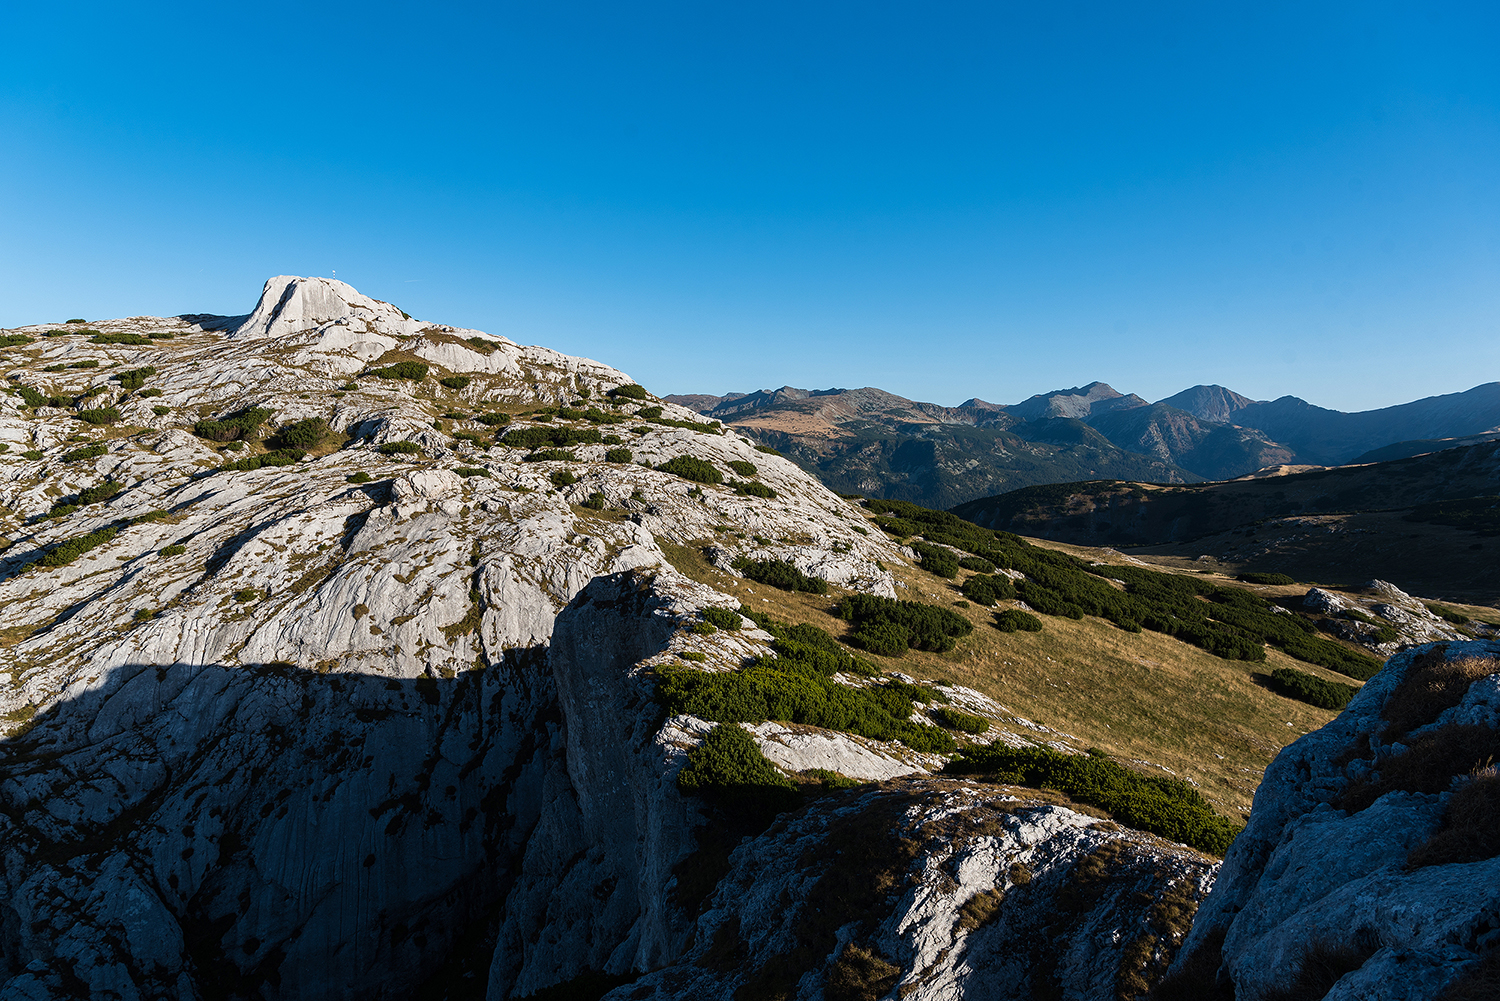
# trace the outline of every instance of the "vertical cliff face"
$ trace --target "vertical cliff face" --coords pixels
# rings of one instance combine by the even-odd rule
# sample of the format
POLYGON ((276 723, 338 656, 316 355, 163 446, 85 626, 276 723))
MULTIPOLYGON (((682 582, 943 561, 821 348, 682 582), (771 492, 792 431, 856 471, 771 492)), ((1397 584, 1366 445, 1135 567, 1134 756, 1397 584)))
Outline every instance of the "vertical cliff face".
POLYGON ((1257 998, 1323 973, 1326 998, 1435 998, 1471 978, 1490 977, 1500 960, 1500 811, 1493 761, 1500 755, 1500 643, 1477 641, 1429 645, 1398 654, 1365 686, 1338 720, 1288 746, 1273 762, 1258 789, 1249 825, 1235 842, 1193 929, 1180 996, 1212 997, 1232 982, 1237 997, 1257 998))

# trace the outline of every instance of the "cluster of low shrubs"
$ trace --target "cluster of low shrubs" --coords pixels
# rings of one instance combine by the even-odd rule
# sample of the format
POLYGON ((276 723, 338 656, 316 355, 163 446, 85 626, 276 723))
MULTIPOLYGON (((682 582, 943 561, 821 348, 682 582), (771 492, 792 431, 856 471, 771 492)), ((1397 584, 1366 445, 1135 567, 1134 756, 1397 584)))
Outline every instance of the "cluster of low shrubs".
POLYGON ((27 386, 18 386, 15 391, 20 395, 27 406, 32 408, 49 407, 64 407, 69 402, 64 398, 57 396, 50 396, 44 395, 35 389, 27 386))
POLYGON ((738 611, 732 609, 719 607, 709 607, 701 610, 700 614, 703 620, 719 629, 730 631, 738 631, 741 627, 741 617, 738 611))
POLYGON ((115 406, 100 408, 94 408, 79 410, 75 415, 78 419, 95 426, 111 424, 119 421, 123 415, 115 406))
POLYGON ((51 548, 37 563, 44 567, 58 567, 70 563, 87 552, 112 540, 120 531, 120 526, 107 526, 65 541, 51 548))
POLYGON ((1274 669, 1269 678, 1270 687, 1284 696, 1332 711, 1342 711, 1358 690, 1355 686, 1327 681, 1309 673, 1289 668, 1274 669))
POLYGON ((668 473, 696 482, 716 485, 723 483, 723 475, 712 463, 696 457, 685 455, 679 455, 668 461, 656 466, 656 470, 668 473))
POLYGON ((739 495, 750 496, 767 499, 773 499, 778 495, 774 489, 758 481, 730 481, 728 485, 739 495))
POLYGON ((113 498, 124 490, 124 485, 112 479, 108 479, 91 487, 86 488, 73 497, 56 502, 46 517, 53 518, 63 517, 73 513, 83 507, 104 502, 113 498))
POLYGON ((491 427, 506 426, 511 424, 513 419, 511 415, 504 413, 492 412, 479 415, 473 419, 482 424, 491 427))
POLYGON ((413 361, 402 361, 383 368, 369 370, 366 375, 386 380, 405 380, 419 382, 425 379, 429 371, 429 366, 424 363, 413 361))
POLYGON ((1076 801, 1104 809, 1123 824, 1177 841, 1221 858, 1242 828, 1218 814, 1196 790, 1182 780, 1139 773, 1122 767, 1095 749, 1084 755, 1074 755, 1041 748, 1015 749, 997 745, 966 747, 960 758, 947 764, 945 772, 963 774, 983 773, 996 781, 1060 791, 1076 801))
POLYGON ((768 445, 760 444, 754 446, 755 450, 762 453, 779 457, 783 454, 773 447, 768 445))
POLYGON ((928 715, 943 727, 972 735, 986 734, 990 726, 990 721, 982 716, 967 713, 950 706, 937 706, 928 710, 928 715))
POLYGON ((1028 612, 1017 609, 1008 609, 996 613, 993 625, 1002 632, 1040 632, 1043 628, 1042 621, 1036 616, 1028 612))
POLYGON ((827 581, 804 574, 788 561, 780 559, 755 560, 742 556, 732 561, 732 567, 747 579, 790 592, 803 592, 817 594, 827 594, 827 581))
POLYGON ((265 467, 280 467, 292 465, 300 461, 307 453, 301 449, 293 448, 283 448, 258 455, 254 455, 225 463, 219 467, 221 471, 251 471, 265 467))
POLYGON ((534 450, 545 447, 564 448, 587 444, 600 444, 603 438, 597 429, 564 426, 548 427, 529 426, 510 430, 497 440, 502 444, 510 447, 534 450))
POLYGON ((808 625, 787 626, 743 608, 739 611, 773 633, 775 657, 761 657, 749 666, 733 672, 704 672, 679 668, 662 669, 656 697, 669 715, 683 713, 722 723, 754 723, 777 720, 841 731, 879 740, 898 740, 918 751, 949 752, 955 747, 952 737, 939 727, 909 721, 915 707, 910 695, 921 689, 895 681, 855 689, 832 680, 837 672, 875 673, 873 668, 856 658, 825 632, 808 625))
MULTIPOLYGON (((90 343, 101 344, 140 346, 152 345, 153 341, 151 337, 130 333, 103 333, 95 332, 90 339, 90 343)), ((74 333, 87 333, 88 331, 79 330, 74 333)))
POLYGON ((953 650, 958 638, 972 633, 973 626, 969 620, 946 608, 912 601, 900 601, 867 594, 855 594, 845 597, 839 604, 836 614, 853 625, 850 642, 870 652, 883 656, 899 656, 909 648, 941 652, 953 650))
POLYGON ((752 462, 741 460, 731 460, 726 463, 732 471, 742 476, 754 476, 757 472, 757 468, 752 462))
POLYGON ((641 386, 637 384, 628 384, 611 388, 606 395, 612 397, 637 400, 645 400, 649 398, 648 392, 641 386))
POLYGON ((524 456, 524 462, 563 461, 574 462, 579 461, 577 455, 572 450, 558 449, 543 449, 524 456))
POLYGON ((578 477, 570 471, 566 469, 554 470, 550 475, 550 480, 555 488, 560 489, 570 486, 578 482, 578 477))
POLYGON ((1000 600, 1013 600, 1018 592, 1009 577, 980 573, 972 576, 964 582, 961 591, 966 598, 980 605, 993 608, 1000 600))
POLYGON ((1259 585, 1288 586, 1296 584, 1295 578, 1279 573, 1246 573, 1238 576, 1238 580, 1245 582, 1259 585))
POLYGON ((252 406, 216 419, 198 421, 194 424, 193 431, 195 435, 210 441, 223 442, 252 439, 256 437, 259 427, 273 415, 270 409, 252 406))
POLYGON ((33 343, 34 339, 28 336, 21 334, 6 334, 0 336, 0 348, 8 348, 33 343))
POLYGON ((380 445, 377 450, 381 455, 415 454, 421 454, 421 448, 417 443, 407 440, 400 440, 387 442, 380 445))
POLYGON ((633 453, 629 448, 619 447, 608 449, 605 453, 605 461, 613 463, 627 464, 633 461, 633 453))
POLYGON ((939 546, 918 542, 911 546, 917 554, 921 569, 946 579, 956 578, 959 571, 959 557, 950 550, 939 546))
POLYGON ((439 380, 440 384, 447 388, 455 390, 461 390, 465 388, 470 384, 472 380, 469 376, 461 375, 446 376, 439 380))
POLYGON ((929 543, 955 547, 999 567, 1021 571, 1027 579, 1016 585, 1018 596, 1039 613, 1076 618, 1088 615, 1104 618, 1129 631, 1148 629, 1170 635, 1227 659, 1263 661, 1267 643, 1294 657, 1364 681, 1380 668, 1379 660, 1319 636, 1316 625, 1302 616, 1275 613, 1266 600, 1244 589, 1218 586, 1202 578, 1120 566, 1095 567, 1072 555, 1031 545, 1009 532, 985 530, 948 512, 933 511, 902 501, 870 499, 865 504, 880 517, 877 522, 894 536, 920 535, 929 543), (1125 585, 1122 591, 1109 581, 1125 585))
POLYGON ((153 366, 146 366, 141 368, 129 370, 119 373, 117 378, 122 388, 128 391, 133 391, 141 388, 145 383, 147 379, 157 374, 157 369, 153 366))
POLYGON ((270 440, 271 446, 279 448, 296 448, 309 449, 317 447, 329 436, 330 429, 325 419, 319 418, 306 418, 280 428, 270 440))
POLYGON ((109 451, 109 447, 105 445, 85 445, 81 448, 76 448, 69 452, 63 452, 62 461, 67 462, 81 462, 86 459, 95 459, 109 451))

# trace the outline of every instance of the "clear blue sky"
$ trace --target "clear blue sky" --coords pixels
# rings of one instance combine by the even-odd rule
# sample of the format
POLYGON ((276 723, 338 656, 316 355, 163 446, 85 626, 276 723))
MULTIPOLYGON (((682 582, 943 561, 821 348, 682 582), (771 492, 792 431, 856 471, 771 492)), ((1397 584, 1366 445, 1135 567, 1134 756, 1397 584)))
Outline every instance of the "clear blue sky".
POLYGON ((949 405, 973 395, 1000 403, 1097 379, 1154 400, 1196 383, 1220 383, 1259 399, 1291 394, 1344 410, 1384 406, 1500 378, 1500 7, 1492 3, 976 3, 946 2, 552 3, 519 4, 28 4, 8 8, 0 53, 0 325, 149 313, 248 312, 268 275, 331 273, 416 315, 589 356, 621 367, 658 393, 868 385, 949 405))

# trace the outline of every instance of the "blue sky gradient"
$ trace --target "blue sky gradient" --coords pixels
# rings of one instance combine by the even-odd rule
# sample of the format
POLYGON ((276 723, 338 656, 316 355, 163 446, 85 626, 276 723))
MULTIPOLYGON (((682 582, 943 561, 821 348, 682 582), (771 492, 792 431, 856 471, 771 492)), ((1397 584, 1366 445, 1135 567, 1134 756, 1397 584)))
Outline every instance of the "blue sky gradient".
POLYGON ((559 3, 542 4, 76 5, 10 10, 0 51, 0 325, 151 313, 248 311, 267 276, 330 273, 419 317, 486 330, 619 365, 657 393, 871 385, 950 405, 973 395, 999 403, 1096 379, 1155 400, 1197 383, 1220 383, 1258 399, 1290 394, 1345 411, 1383 406, 1500 379, 1500 7, 1482 3, 1407 4, 559 3))

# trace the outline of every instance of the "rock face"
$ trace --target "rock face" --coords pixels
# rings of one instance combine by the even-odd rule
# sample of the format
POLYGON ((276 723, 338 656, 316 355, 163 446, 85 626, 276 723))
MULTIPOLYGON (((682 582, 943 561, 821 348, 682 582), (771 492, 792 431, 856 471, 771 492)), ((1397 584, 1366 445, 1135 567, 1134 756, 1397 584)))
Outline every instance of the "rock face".
POLYGON ((1458 997, 1491 997, 1500 958, 1500 842, 1496 838, 1496 805, 1500 803, 1493 762, 1500 749, 1500 642, 1473 641, 1432 645, 1400 654, 1367 683, 1339 719, 1289 746, 1274 760, 1257 792, 1249 824, 1233 845, 1194 926, 1180 966, 1185 982, 1173 996, 1216 998, 1230 980, 1236 996, 1256 998, 1283 987, 1322 962, 1337 969, 1322 986, 1328 999, 1385 998, 1431 999, 1466 981, 1490 986, 1458 997))
MULTIPOLYGON (((56 334, 37 327, 4 355, 11 392, 0 397, 0 530, 0 996, 23 998, 503 998, 656 972, 636 989, 684 999, 729 990, 744 977, 723 962, 743 942, 750 975, 820 997, 825 978, 914 984, 922 997, 991 997, 987 967, 1019 948, 1041 956, 1053 938, 1071 945, 1043 978, 1086 997, 1136 996, 1171 956, 1214 862, 1048 803, 928 776, 937 759, 837 733, 764 724, 758 742, 788 772, 824 767, 887 783, 821 799, 739 846, 717 842, 712 812, 676 790, 675 774, 711 725, 688 717, 661 719, 653 672, 685 660, 719 671, 771 653, 759 629, 693 631, 701 610, 735 602, 673 569, 666 550, 782 560, 847 588, 891 596, 902 552, 806 473, 688 410, 645 398, 624 373, 595 362, 419 320, 333 281, 278 277, 246 317, 134 318, 56 334), (773 860, 777 893, 834 892, 851 871, 827 847, 838 832, 893 822, 902 835, 870 849, 884 888, 869 913, 818 933, 811 952, 793 944, 812 911, 752 890, 773 860), (693 458, 726 483, 692 481, 655 467, 693 458), (734 940, 725 929, 739 899, 753 899, 734 940), (1056 934, 1043 941, 1027 930, 1045 912, 1056 934), (1093 890, 1070 896, 1083 872, 1093 890)), ((1041 984, 1039 969, 1015 967, 996 984, 1041 984)), ((989 712, 987 699, 954 691, 968 711, 989 712)))

